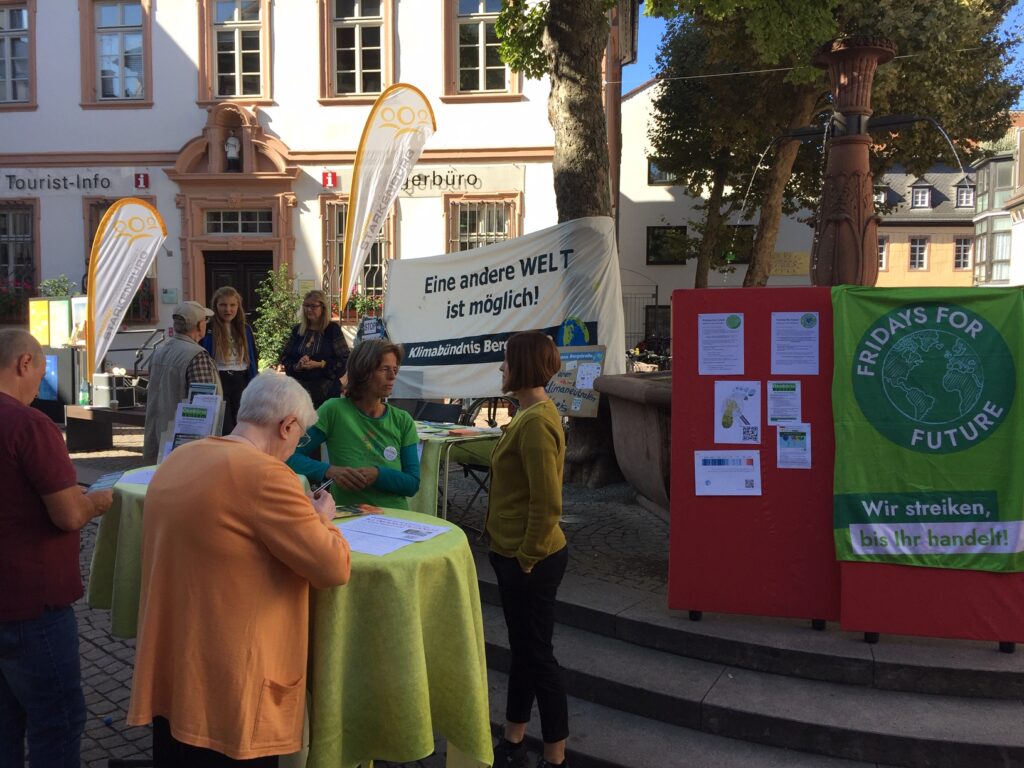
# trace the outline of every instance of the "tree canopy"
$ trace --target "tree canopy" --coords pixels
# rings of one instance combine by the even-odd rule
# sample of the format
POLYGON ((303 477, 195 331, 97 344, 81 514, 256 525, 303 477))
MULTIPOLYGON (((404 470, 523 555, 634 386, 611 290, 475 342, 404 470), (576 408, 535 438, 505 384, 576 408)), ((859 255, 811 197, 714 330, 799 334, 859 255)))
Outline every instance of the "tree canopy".
MULTIPOLYGON (((1009 0, 862 0, 808 4, 791 0, 768 0, 744 6, 732 0, 703 2, 648 0, 648 12, 678 16, 670 26, 659 60, 660 74, 665 80, 652 127, 652 145, 662 158, 660 167, 686 178, 688 184, 706 185, 722 156, 684 139, 701 135, 729 142, 736 165, 727 185, 742 185, 749 161, 751 137, 759 144, 813 121, 829 103, 827 74, 808 65, 814 50, 832 38, 860 33, 885 37, 896 43, 899 58, 877 70, 872 104, 876 115, 911 114, 933 117, 945 128, 965 165, 979 156, 981 143, 1002 136, 1008 125, 1008 111, 1020 93, 1020 83, 1005 73, 1012 38, 998 36, 996 29, 1013 2, 1009 0), (783 67, 785 71, 687 81, 673 79, 693 69, 699 51, 704 75, 783 67)), ((797 153, 795 143, 780 140, 769 160, 763 182, 751 193, 761 209, 754 258, 744 284, 765 284, 781 212, 800 206, 815 211, 821 179, 821 145, 797 153)), ((874 136, 873 169, 876 174, 898 165, 918 174, 938 162, 956 165, 946 139, 930 125, 921 124, 874 136)))

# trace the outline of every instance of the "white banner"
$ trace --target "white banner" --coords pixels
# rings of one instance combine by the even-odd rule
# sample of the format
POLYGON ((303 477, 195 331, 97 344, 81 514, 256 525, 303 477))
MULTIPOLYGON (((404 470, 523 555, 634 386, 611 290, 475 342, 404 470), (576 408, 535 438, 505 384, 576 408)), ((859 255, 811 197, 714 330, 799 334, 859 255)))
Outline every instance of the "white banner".
POLYGON ((134 198, 123 198, 112 205, 101 220, 92 244, 88 274, 87 349, 88 361, 87 374, 91 382, 92 373, 99 372, 103 359, 120 327, 129 306, 167 235, 166 228, 157 210, 144 201, 134 198))
POLYGON ((606 345, 605 374, 625 373, 625 353, 623 307, 612 218, 592 217, 572 221, 508 241, 472 250, 424 258, 393 261, 389 266, 384 318, 391 340, 403 345, 405 354, 393 396, 407 398, 482 397, 500 395, 500 370, 506 339, 516 331, 539 330, 550 334, 559 346, 606 345))
POLYGON ((375 102, 364 127, 355 161, 346 223, 342 278, 342 307, 346 304, 353 288, 355 275, 359 274, 370 250, 381 230, 394 202, 421 153, 424 145, 437 128, 430 103, 420 90, 408 84, 398 83, 386 89, 375 102))

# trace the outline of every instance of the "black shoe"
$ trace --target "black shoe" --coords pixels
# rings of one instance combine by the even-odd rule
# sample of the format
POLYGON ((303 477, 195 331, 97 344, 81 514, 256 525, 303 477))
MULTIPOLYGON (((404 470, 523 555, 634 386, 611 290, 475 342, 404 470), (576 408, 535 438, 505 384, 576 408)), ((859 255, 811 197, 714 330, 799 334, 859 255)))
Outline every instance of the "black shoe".
POLYGON ((502 738, 494 749, 494 768, 528 768, 528 761, 527 752, 524 741, 515 744, 503 738, 502 738))

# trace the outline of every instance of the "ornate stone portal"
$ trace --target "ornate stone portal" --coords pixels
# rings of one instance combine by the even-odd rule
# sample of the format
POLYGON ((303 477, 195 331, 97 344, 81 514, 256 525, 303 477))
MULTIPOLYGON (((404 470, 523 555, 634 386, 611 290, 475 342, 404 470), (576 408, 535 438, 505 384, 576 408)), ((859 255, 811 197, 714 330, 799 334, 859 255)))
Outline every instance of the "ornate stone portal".
POLYGON ((835 285, 846 284, 874 286, 878 275, 877 220, 873 205, 873 186, 869 163, 870 137, 867 133, 868 119, 872 113, 871 98, 873 76, 878 66, 891 60, 896 52, 894 44, 886 39, 871 37, 851 37, 831 41, 820 48, 812 59, 812 64, 829 71, 835 115, 811 260, 811 280, 814 285, 835 285))

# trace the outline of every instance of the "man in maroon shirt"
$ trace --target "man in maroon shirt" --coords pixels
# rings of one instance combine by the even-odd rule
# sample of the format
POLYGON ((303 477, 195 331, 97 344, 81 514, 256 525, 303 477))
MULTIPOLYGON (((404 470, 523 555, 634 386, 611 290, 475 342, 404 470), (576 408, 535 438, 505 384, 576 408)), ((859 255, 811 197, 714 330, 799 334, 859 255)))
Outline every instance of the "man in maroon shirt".
POLYGON ((31 407, 46 368, 40 344, 24 330, 0 330, 0 492, 4 496, 0 509, 0 766, 23 766, 26 736, 31 767, 78 768, 80 740, 85 720, 85 704, 81 688, 77 624, 71 604, 83 595, 79 566, 79 529, 111 507, 112 493, 108 490, 85 494, 77 485, 76 474, 61 434, 45 415, 31 407))

